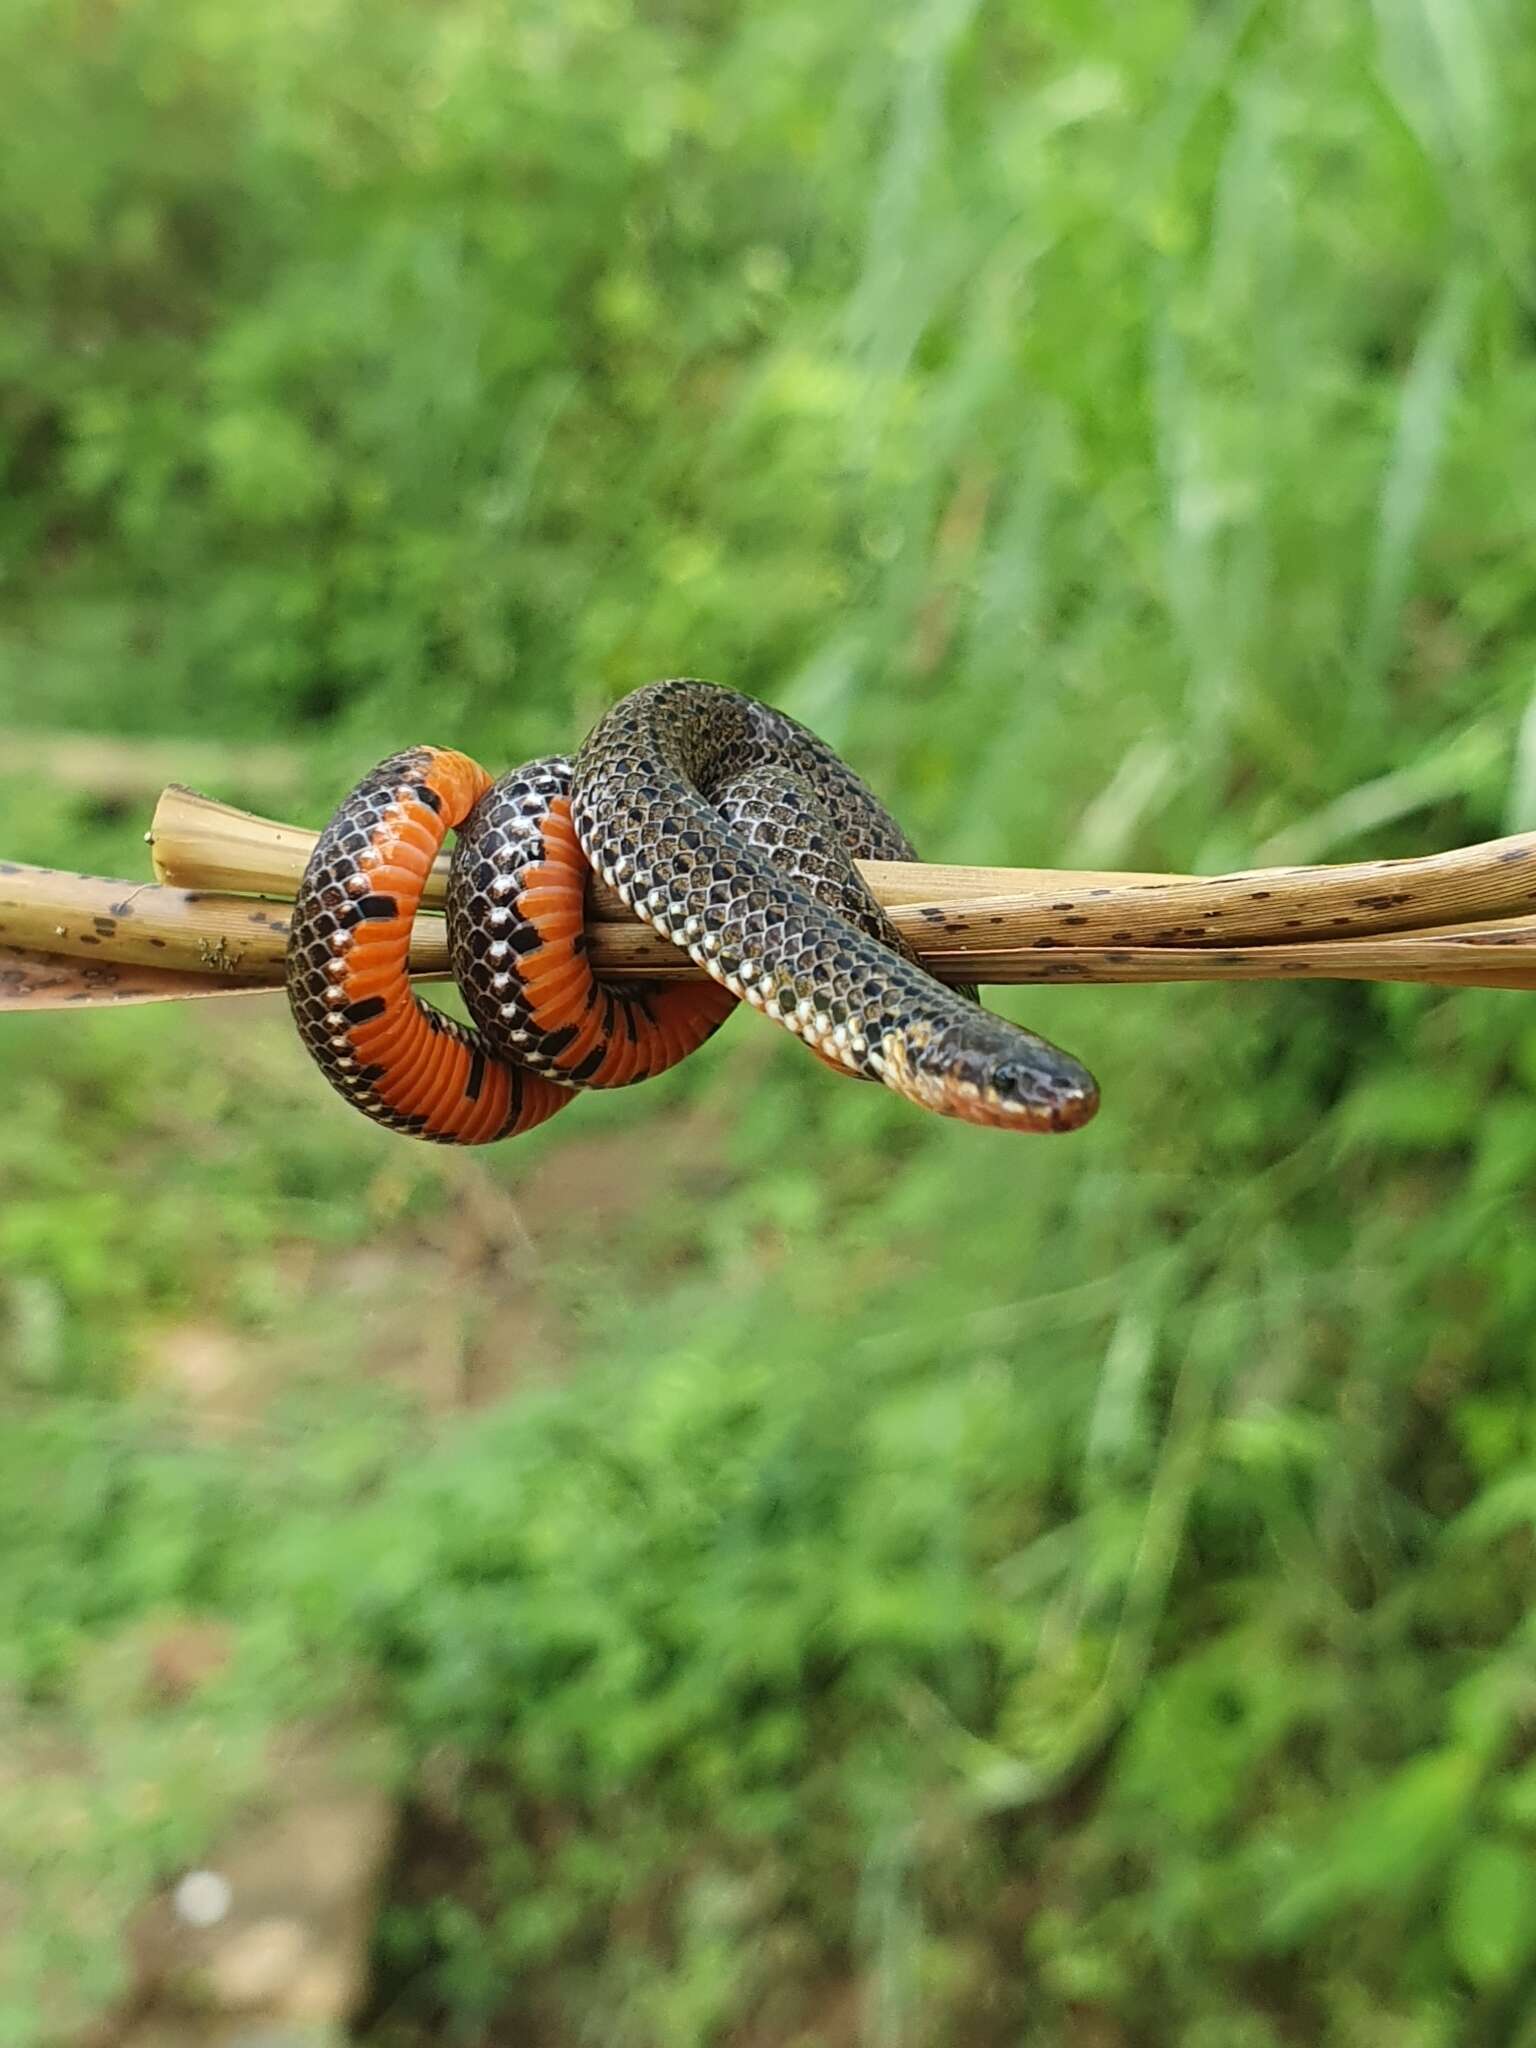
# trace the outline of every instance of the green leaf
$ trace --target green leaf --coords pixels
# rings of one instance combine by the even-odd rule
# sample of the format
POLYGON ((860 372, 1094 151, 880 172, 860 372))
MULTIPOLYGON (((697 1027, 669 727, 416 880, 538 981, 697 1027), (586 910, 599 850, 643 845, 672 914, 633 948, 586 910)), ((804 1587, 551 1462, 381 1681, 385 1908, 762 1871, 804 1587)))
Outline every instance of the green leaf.
POLYGON ((1356 1803, 1295 1874, 1264 1918, 1266 1940, 1284 1948, 1347 1910, 1376 1899, 1400 1900, 1447 1854, 1461 1829, 1482 1770, 1475 1752, 1447 1747, 1414 1759, 1356 1803))
POLYGON ((1536 1860, 1529 1851, 1502 1837, 1476 1837, 1462 1852, 1451 1869, 1443 1904, 1446 1941, 1459 1968, 1480 1990, 1508 1985, 1536 1950, 1536 1860))

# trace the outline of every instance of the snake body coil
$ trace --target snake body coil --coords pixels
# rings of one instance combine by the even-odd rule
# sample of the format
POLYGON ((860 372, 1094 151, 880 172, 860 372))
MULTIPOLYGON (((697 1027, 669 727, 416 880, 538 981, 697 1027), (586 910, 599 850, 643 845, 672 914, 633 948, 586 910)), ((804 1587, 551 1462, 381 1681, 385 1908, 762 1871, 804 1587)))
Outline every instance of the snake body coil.
POLYGON ((919 1105, 976 1123, 1033 1130, 1075 1129, 1094 1113, 1098 1091, 1086 1069, 1040 1038, 981 1009, 970 991, 947 988, 916 963, 858 874, 856 859, 914 859, 903 831, 828 746, 782 713, 709 683, 672 679, 626 696, 596 727, 574 760, 535 761, 494 784, 465 757, 424 747, 386 761, 345 800, 314 851, 295 908, 289 945, 288 995, 303 1039, 336 1088, 378 1122, 441 1142, 482 1143, 543 1122, 583 1086, 622 1086, 662 1071, 710 1036, 739 997, 799 1037, 827 1063, 889 1087, 919 1105), (581 911, 589 862, 632 908, 712 978, 653 991, 598 983, 586 961, 581 911), (459 827, 447 902, 452 967, 477 1028, 470 1032, 417 1002, 405 977, 410 926, 432 858, 450 825, 459 827))

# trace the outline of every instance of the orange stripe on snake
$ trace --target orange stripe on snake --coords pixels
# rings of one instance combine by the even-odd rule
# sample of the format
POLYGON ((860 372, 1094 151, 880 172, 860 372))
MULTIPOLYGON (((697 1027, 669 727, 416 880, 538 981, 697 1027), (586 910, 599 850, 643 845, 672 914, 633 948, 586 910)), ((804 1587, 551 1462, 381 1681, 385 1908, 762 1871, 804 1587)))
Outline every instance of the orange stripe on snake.
POLYGON ((568 762, 534 762, 495 783, 468 756, 422 746, 384 761, 344 799, 311 856, 291 920, 287 979, 291 1007, 306 1045, 338 1093, 385 1128, 444 1143, 481 1144, 529 1130, 572 1102, 578 1086, 617 1087, 658 1074, 701 1044, 735 1006, 734 997, 710 984, 678 985, 654 991, 599 984, 586 957, 583 912, 589 867, 570 822, 568 762), (432 864, 450 827, 459 830, 450 881, 450 954, 475 1027, 470 1029, 416 999, 407 976, 411 929, 432 864))

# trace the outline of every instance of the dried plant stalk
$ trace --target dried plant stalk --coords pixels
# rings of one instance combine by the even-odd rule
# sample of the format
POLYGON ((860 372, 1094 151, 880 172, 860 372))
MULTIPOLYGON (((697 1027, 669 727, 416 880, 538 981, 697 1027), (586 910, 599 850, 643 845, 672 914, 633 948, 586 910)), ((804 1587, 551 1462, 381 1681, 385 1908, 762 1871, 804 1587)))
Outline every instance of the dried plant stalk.
MULTIPOLYGON (((1281 979, 1362 979, 1519 989, 1536 988, 1536 833, 1423 858, 1260 870, 1216 878, 873 862, 860 864, 868 883, 931 970, 945 980, 1024 984, 1281 979)), ((139 885, 0 862, 0 1008, 66 1007, 280 987, 288 908, 317 835, 174 787, 163 794, 149 835, 158 883, 139 885)), ((589 934, 594 965, 614 977, 690 976, 698 970, 599 885, 591 894, 589 934)), ((411 970, 422 979, 447 973, 442 917, 423 914, 412 941, 411 970)), ((438 862, 426 901, 440 904, 447 863, 438 862)))
MULTIPOLYGON (((244 892, 292 901, 318 833, 250 813, 174 784, 162 792, 147 839, 157 881, 190 889, 244 892)), ((1058 893, 1064 881, 1080 886, 1162 884, 1171 878, 1153 875, 1066 874, 1051 870, 870 862, 858 864, 882 902, 892 907, 1021 892, 1058 893)), ((619 894, 595 879, 588 904, 593 921, 633 922, 619 894)), ((447 855, 439 855, 423 892, 423 908, 442 907, 448 870, 447 855)))
POLYGON ((232 982, 223 976, 161 967, 140 967, 115 961, 47 953, 0 945, 0 1011, 18 1012, 132 1005, 170 1000, 271 993, 270 983, 263 981, 232 982))
MULTIPOLYGON (((958 945, 944 950, 995 951, 1047 939, 1063 946, 1239 946, 1362 936, 1533 914, 1536 903, 1536 833, 1525 833, 1432 856, 1307 867, 1256 869, 1219 877, 885 862, 858 863, 872 891, 915 936, 941 924, 958 945)), ((164 792, 148 836, 157 879, 164 883, 292 898, 317 835, 174 787, 164 792)), ((594 923, 634 921, 621 899, 598 880, 588 902, 594 923)), ((423 897, 427 909, 441 905, 447 864, 440 856, 423 897)))
POLYGON ((131 966, 210 974, 227 983, 268 978, 273 963, 281 960, 287 929, 287 905, 58 871, 0 862, 0 943, 16 948, 131 966))

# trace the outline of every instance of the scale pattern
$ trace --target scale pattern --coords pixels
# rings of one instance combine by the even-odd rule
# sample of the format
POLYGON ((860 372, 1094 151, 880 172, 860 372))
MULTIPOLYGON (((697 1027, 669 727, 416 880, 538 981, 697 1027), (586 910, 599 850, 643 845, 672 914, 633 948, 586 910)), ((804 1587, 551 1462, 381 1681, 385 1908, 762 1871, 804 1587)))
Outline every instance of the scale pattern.
POLYGON ((652 1078, 697 1049, 735 1008, 735 997, 715 984, 625 985, 598 981, 589 963, 584 928, 585 890, 589 869, 570 820, 570 760, 552 756, 508 773, 477 803, 459 833, 449 873, 448 927, 452 973, 484 1042, 502 1058, 547 1075, 569 1087, 617 1088, 652 1078))
POLYGON ((906 835, 832 749, 793 720, 735 692, 688 678, 656 683, 623 699, 593 731, 573 764, 559 756, 530 763, 495 783, 466 756, 423 746, 390 758, 354 789, 319 840, 293 910, 288 963, 289 1000, 303 1040, 339 1093, 386 1127, 440 1142, 483 1143, 531 1128, 566 1105, 580 1086, 625 1086, 664 1071, 711 1035, 739 998, 768 1015, 839 1071, 884 1084, 917 1104, 976 1124, 1055 1131, 1084 1124, 1098 1105, 1094 1080, 1070 1055, 980 1007, 973 990, 946 988, 918 963, 860 877, 858 859, 915 859, 906 835), (588 962, 582 917, 590 863, 638 914, 705 969, 710 982, 651 988, 597 982, 588 962), (407 977, 411 925, 435 857, 451 827, 459 828, 447 900, 451 963, 477 1028, 467 1029, 415 1000, 407 977))
POLYGON ((723 688, 693 679, 672 679, 624 697, 591 733, 575 760, 572 814, 581 845, 594 866, 632 909, 729 990, 802 1039, 824 1059, 881 1082, 922 1106, 978 1123, 1042 1130, 1074 1129, 1097 1107, 1097 1085, 1079 1063, 1044 1040, 982 1010, 970 991, 946 988, 912 959, 857 874, 856 858, 912 860, 911 844, 869 790, 821 740, 784 714, 723 688))
POLYGON ((303 1042, 338 1093, 390 1130, 444 1143, 481 1144, 530 1129, 570 1103, 571 1094, 537 1073, 497 1059, 473 1032, 415 998, 406 972, 411 930, 426 879, 447 830, 462 820, 490 786, 484 771, 462 754, 421 746, 386 759, 349 794, 321 836, 306 868, 291 918, 286 977, 290 1007, 303 1042))

